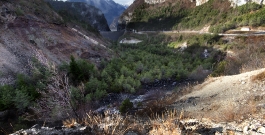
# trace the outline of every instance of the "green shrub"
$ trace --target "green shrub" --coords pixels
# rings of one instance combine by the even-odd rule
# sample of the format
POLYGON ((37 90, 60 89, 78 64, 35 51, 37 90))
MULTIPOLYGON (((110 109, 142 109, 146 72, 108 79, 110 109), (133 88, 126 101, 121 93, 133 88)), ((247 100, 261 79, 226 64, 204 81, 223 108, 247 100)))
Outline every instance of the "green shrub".
POLYGON ((11 108, 15 108, 19 110, 19 111, 23 111, 37 99, 40 98, 41 95, 38 90, 45 90, 47 85, 49 82, 49 78, 52 74, 43 65, 36 61, 36 59, 32 59, 32 67, 31 71, 29 75, 18 74, 14 85, 13 86, 9 85, 6 85, 0 86, 0 110, 10 109, 11 108))
POLYGON ((32 101, 40 97, 40 93, 35 89, 37 89, 36 85, 39 80, 31 80, 33 79, 29 76, 23 75, 24 74, 20 74, 17 76, 16 85, 16 91, 20 91, 24 93, 25 94, 30 97, 31 101, 32 101))
POLYGON ((101 90, 97 89, 93 95, 96 100, 97 100, 105 96, 106 94, 107 96, 107 94, 106 90, 101 90))
POLYGON ((211 76, 216 77, 226 74, 223 72, 225 72, 225 68, 227 63, 226 61, 222 61, 219 63, 218 64, 215 69, 211 75, 211 76))
POLYGON ((23 87, 22 90, 16 90, 15 95, 15 97, 13 97, 14 104, 16 108, 20 111, 22 111, 27 108, 30 104, 32 100, 32 98, 28 95, 29 94, 25 92, 26 90, 24 89, 27 89, 23 87))
POLYGON ((15 11, 17 16, 23 16, 24 14, 23 10, 22 10, 19 8, 18 7, 15 11))
POLYGON ((8 85, 3 85, 5 86, 0 86, 0 111, 2 111, 13 106, 13 99, 15 95, 15 92, 13 87, 8 85))
POLYGON ((85 85, 85 89, 86 93, 89 93, 94 92, 98 89, 101 90, 105 90, 107 88, 107 84, 103 81, 98 80, 98 79, 93 77, 93 78, 90 79, 85 85))
POLYGON ((77 85, 81 82, 85 82, 89 80, 89 78, 93 76, 94 75, 96 75, 96 71, 94 65, 90 63, 89 63, 86 61, 81 59, 76 61, 74 57, 72 56, 71 55, 71 60, 69 64, 69 69, 70 77, 72 81, 75 85, 77 85))
POLYGON ((70 94, 71 100, 71 105, 75 108, 77 108, 82 102, 83 104, 86 99, 84 96, 84 93, 81 92, 81 90, 75 87, 71 87, 70 91, 71 95, 70 94))
POLYGON ((131 102, 130 101, 128 98, 124 100, 121 105, 119 109, 119 110, 121 113, 125 113, 131 109, 133 108, 133 103, 131 102))
POLYGON ((107 93, 106 88, 107 90, 108 85, 103 81, 101 81, 96 78, 91 78, 85 85, 86 100, 89 101, 94 100, 92 99, 96 99, 96 100, 101 98, 105 96, 107 93))

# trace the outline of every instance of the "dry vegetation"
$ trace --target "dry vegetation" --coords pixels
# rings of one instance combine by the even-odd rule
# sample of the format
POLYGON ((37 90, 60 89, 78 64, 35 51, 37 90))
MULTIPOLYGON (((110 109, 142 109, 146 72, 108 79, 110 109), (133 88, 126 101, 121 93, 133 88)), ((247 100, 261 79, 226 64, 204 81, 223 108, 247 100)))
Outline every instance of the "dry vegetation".
POLYGON ((228 75, 231 74, 235 74, 242 73, 255 70, 262 68, 264 68, 265 63, 264 59, 263 59, 265 55, 264 41, 264 36, 251 36, 247 37, 236 37, 233 42, 229 45, 228 46, 228 51, 233 52, 226 59, 227 63, 226 68, 226 72, 228 75))
POLYGON ((92 132, 99 135, 119 135, 129 133, 131 132, 139 134, 146 134, 165 135, 172 134, 177 135, 181 134, 180 123, 178 122, 182 119, 183 115, 183 112, 179 113, 175 110, 171 110, 173 111, 167 111, 160 115, 157 114, 152 116, 147 119, 145 118, 143 119, 139 117, 135 117, 130 115, 123 116, 119 114, 109 114, 109 111, 105 112, 104 116, 98 114, 88 113, 86 117, 82 119, 78 120, 74 119, 69 119, 62 122, 65 127, 72 128, 79 124, 91 127, 93 131, 92 132))
POLYGON ((265 72, 262 72, 258 74, 254 76, 253 75, 252 81, 264 81, 265 77, 265 72))

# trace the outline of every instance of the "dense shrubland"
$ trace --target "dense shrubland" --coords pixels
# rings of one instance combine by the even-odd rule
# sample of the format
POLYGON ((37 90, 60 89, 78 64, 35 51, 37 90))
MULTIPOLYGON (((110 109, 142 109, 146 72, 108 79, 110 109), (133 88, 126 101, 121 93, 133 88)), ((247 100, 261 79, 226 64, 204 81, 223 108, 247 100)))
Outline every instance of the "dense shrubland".
MULTIPOLYGON (((258 41, 264 37, 237 37, 234 42, 226 43, 221 40, 219 36, 215 35, 184 35, 178 34, 171 36, 159 34, 153 34, 149 35, 128 35, 131 37, 137 37, 144 41, 138 44, 113 44, 112 49, 116 53, 116 57, 108 61, 103 61, 98 68, 88 61, 71 57, 70 61, 61 65, 57 70, 46 68, 35 60, 31 64, 31 73, 27 75, 18 75, 17 79, 14 85, 4 85, 0 87, 0 105, 1 111, 9 109, 14 109, 19 112, 23 112, 34 109, 38 115, 42 112, 49 111, 44 116, 54 119, 57 117, 58 111, 63 112, 65 109, 69 114, 79 116, 81 112, 86 112, 99 100, 109 93, 118 93, 122 92, 135 93, 144 86, 151 86, 160 81, 167 81, 172 82, 188 78, 192 74, 196 73, 197 69, 208 70, 213 71, 212 76, 217 76, 237 73, 256 69, 264 66, 263 58, 264 56, 264 49, 263 44, 258 41), (181 50, 177 45, 187 41, 187 49, 181 50), (209 54, 207 58, 202 55, 206 48, 209 54), (224 55, 222 51, 230 51, 224 60, 224 55), (41 109, 42 105, 46 105, 41 109), (246 55, 251 57, 245 57, 246 55)), ((131 103, 126 100, 120 106, 120 112, 127 112, 131 107, 131 103)))
MULTIPOLYGON (((219 58, 223 56, 222 52, 219 51, 212 48, 214 43, 219 43, 220 37, 215 35, 203 35, 183 37, 179 36, 177 40, 181 42, 189 38, 188 42, 189 46, 185 51, 181 51, 176 48, 168 47, 169 41, 160 43, 170 37, 160 34, 155 34, 147 38, 143 37, 144 42, 137 44, 129 45, 131 44, 113 44, 112 48, 118 56, 109 61, 102 61, 100 67, 96 68, 91 64, 84 60, 72 58, 69 64, 66 63, 59 69, 67 71, 70 81, 72 85, 71 90, 71 100, 74 106, 79 106, 101 98, 110 93, 121 93, 119 92, 134 93, 143 86, 151 86, 155 83, 161 81, 176 81, 188 78, 191 72, 195 71, 199 67, 203 67, 203 69, 212 70, 219 58), (205 58, 202 54, 206 48, 209 53, 209 57, 205 58)), ((131 36, 137 36, 136 34, 131 36)))
MULTIPOLYGON (((168 47, 170 37, 159 34, 155 34, 147 38, 142 37, 144 41, 142 43, 130 45, 128 44, 114 44, 111 48, 116 52, 117 57, 109 61, 102 61, 100 67, 96 67, 85 60, 79 59, 75 59, 72 55, 70 62, 62 64, 55 73, 36 62, 32 69, 32 73, 28 76, 24 75, 19 75, 17 80, 14 86, 9 85, 1 86, 1 96, 0 100, 1 110, 15 107, 19 110, 23 110, 34 103, 36 99, 41 98, 41 91, 49 91, 51 88, 50 84, 55 82, 51 78, 56 75, 66 74, 69 79, 64 85, 69 86, 69 100, 71 100, 71 107, 74 107, 77 111, 79 106, 101 98, 110 93, 117 93, 122 92, 135 93, 144 85, 151 85, 159 81, 175 81, 187 78, 191 72, 202 66, 205 69, 212 70, 219 57, 223 55, 221 52, 212 48, 215 43, 219 42, 219 37, 215 35, 200 35, 188 37, 179 36, 177 41, 181 42, 187 40, 188 44, 188 48, 182 52, 177 48, 168 47), (209 53, 209 57, 205 58, 202 54, 206 48, 209 53)), ((59 84, 58 87, 52 87, 52 89, 64 89, 59 84)))

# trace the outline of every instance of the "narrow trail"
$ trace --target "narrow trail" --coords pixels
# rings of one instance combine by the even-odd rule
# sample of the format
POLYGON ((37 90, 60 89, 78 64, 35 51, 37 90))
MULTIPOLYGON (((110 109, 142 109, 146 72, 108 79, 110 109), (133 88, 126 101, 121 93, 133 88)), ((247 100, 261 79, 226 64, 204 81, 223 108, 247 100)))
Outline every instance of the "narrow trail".
MULTIPOLYGON (((237 30, 239 31, 234 30, 236 31, 231 31, 232 33, 215 33, 217 34, 221 36, 256 36, 265 35, 265 31, 258 30, 248 31, 243 31, 237 30), (240 32, 242 33, 239 33, 240 32)), ((190 34, 188 33, 193 34, 216 34, 214 33, 213 33, 202 31, 182 31, 174 30, 172 31, 140 31, 135 33, 140 34, 155 33, 156 33, 160 32, 158 33, 172 34, 176 33, 183 34, 190 34)))
MULTIPOLYGON (((244 37, 251 36, 260 36, 265 35, 265 31, 263 30, 254 30, 246 31, 234 30, 230 32, 232 33, 216 33, 217 34, 220 36, 232 37, 241 36, 246 36, 244 37)), ((174 30, 170 31, 143 31, 133 32, 136 34, 141 34, 156 33, 173 34, 213 34, 211 35, 216 34, 214 33, 212 33, 200 30, 200 31, 189 30, 183 31, 174 30)), ((110 31, 112 32, 105 31, 101 31, 100 34, 105 38, 109 39, 113 41, 118 41, 119 38, 127 32, 123 30, 124 31, 110 31)))

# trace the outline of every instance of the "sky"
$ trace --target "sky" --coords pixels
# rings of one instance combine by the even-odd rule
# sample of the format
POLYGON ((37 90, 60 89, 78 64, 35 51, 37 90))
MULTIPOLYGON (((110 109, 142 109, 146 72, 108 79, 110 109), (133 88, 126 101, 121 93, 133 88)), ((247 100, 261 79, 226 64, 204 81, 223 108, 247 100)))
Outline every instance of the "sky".
POLYGON ((118 3, 122 5, 128 5, 132 4, 134 0, 112 0, 115 1, 117 3, 118 3))
MULTIPOLYGON (((132 4, 134 0, 112 0, 115 1, 117 3, 118 3, 122 5, 128 5, 132 4)), ((60 0, 63 1, 68 1, 66 0, 60 0)))

